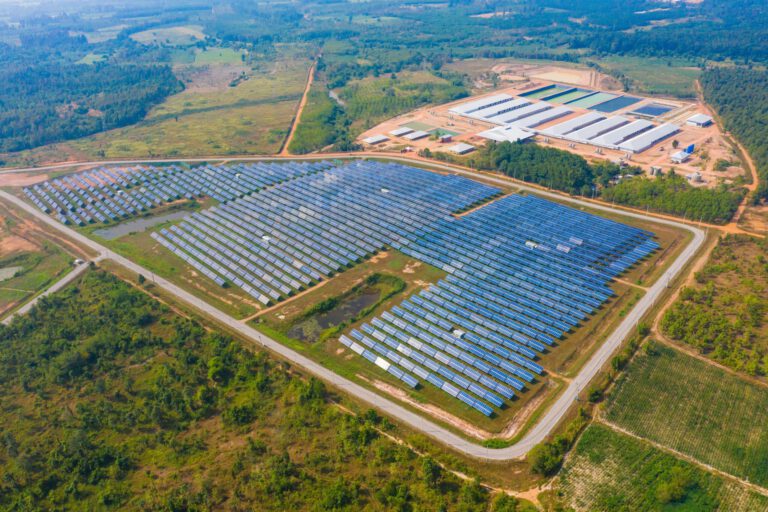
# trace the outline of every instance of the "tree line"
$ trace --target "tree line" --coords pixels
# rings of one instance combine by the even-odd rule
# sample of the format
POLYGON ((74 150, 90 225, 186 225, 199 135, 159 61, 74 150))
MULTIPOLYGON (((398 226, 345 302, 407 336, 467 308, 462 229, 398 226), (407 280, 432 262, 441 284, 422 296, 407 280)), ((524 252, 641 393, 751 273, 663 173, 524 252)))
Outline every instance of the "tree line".
POLYGON ((742 68, 716 67, 705 70, 700 81, 706 101, 714 106, 724 125, 745 147, 754 161, 759 175, 759 184, 754 196, 756 202, 768 199, 768 71, 742 68))
POLYGON ((712 189, 692 187, 684 178, 673 173, 652 179, 641 176, 642 171, 635 167, 621 168, 616 164, 606 161, 591 163, 580 156, 563 150, 544 147, 530 143, 488 143, 470 156, 466 160, 443 153, 426 152, 426 156, 466 164, 478 169, 496 171, 517 179, 576 195, 588 197, 599 197, 606 201, 707 222, 725 223, 733 216, 743 196, 742 189, 733 190, 724 185, 712 189))

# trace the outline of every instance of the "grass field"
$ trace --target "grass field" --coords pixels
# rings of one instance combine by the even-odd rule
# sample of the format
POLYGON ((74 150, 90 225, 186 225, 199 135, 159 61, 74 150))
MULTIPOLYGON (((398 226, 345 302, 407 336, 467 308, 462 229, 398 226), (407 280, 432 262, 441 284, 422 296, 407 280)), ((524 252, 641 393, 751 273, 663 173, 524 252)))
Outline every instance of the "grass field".
MULTIPOLYGON (((54 282, 71 269, 71 263, 73 258, 58 247, 50 243, 43 243, 34 251, 15 252, 0 258, 0 268, 21 267, 14 276, 0 281, 0 315, 23 303, 28 299, 54 282)), ((4 239, 0 239, 1 244, 4 239)))
POLYGON ((644 442, 617 432, 598 424, 589 427, 583 434, 577 445, 568 457, 555 486, 554 494, 557 500, 577 511, 604 512, 640 511, 743 512, 763 511, 768 509, 768 498, 754 492, 739 484, 711 474, 691 464, 659 450, 644 442))
MULTIPOLYGON (((249 80, 243 80, 235 87, 228 87, 229 80, 203 79, 206 87, 192 87, 171 97, 148 113, 145 119, 133 125, 75 140, 8 155, 5 165, 33 165, 70 159, 132 158, 248 154, 270 154, 278 151, 286 135, 305 84, 310 61, 304 56, 295 56, 295 48, 280 49, 278 61, 251 72, 249 80)), ((209 70, 192 65, 187 68, 201 70, 209 76, 232 64, 212 65, 209 70)), ((214 54, 204 59, 218 60, 218 50, 211 50, 214 54)))
POLYGON ((622 56, 611 56, 594 61, 607 71, 617 71, 628 77, 632 83, 632 90, 639 93, 646 94, 690 98, 695 97, 694 82, 700 74, 701 70, 688 60, 676 58, 665 59, 661 58, 622 56))
POLYGON ((221 64, 240 64, 242 61, 242 51, 237 51, 230 48, 223 48, 213 47, 195 53, 194 65, 199 66, 221 64))
POLYGON ((654 344, 653 355, 640 354, 632 361, 627 371, 619 380, 606 405, 605 419, 631 432, 695 458, 720 470, 763 486, 768 486, 768 437, 765 432, 768 421, 768 387, 752 383, 716 367, 665 346, 654 344))
POLYGON ((202 27, 197 25, 180 26, 161 28, 155 28, 135 33, 130 36, 130 38, 140 43, 148 45, 154 45, 183 46, 192 45, 205 38, 202 27))
POLYGON ((57 280, 72 268, 71 263, 75 257, 69 254, 58 245, 36 224, 18 216, 16 212, 0 206, 0 274, 4 275, 0 283, 0 316, 14 309, 57 280))

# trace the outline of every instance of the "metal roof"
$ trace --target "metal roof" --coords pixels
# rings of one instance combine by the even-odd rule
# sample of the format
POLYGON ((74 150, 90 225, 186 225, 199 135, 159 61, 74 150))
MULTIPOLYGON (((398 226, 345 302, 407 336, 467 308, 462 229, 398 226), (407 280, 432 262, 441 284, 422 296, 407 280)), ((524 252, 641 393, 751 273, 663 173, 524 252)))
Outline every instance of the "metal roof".
POLYGON ((475 150, 475 146, 465 143, 458 143, 448 148, 448 151, 459 154, 464 154, 469 152, 475 150))
POLYGON ((546 110, 552 109, 552 106, 544 102, 540 102, 538 103, 532 104, 515 110, 506 114, 498 116, 489 121, 500 124, 508 124, 518 120, 546 110))
POLYGON ((533 128, 537 126, 553 120, 567 115, 573 112, 571 109, 563 106, 560 106, 526 117, 511 124, 523 128, 533 128))
POLYGON ((410 140, 415 140, 423 138, 429 136, 429 133, 425 131, 420 130, 418 131, 414 131, 404 136, 403 138, 410 140))
POLYGON ((449 111, 460 114, 467 114, 492 105, 495 103, 510 101, 514 98, 510 94, 500 93, 475 100, 462 103, 451 108, 449 111))
POLYGON ((374 135, 363 139, 363 143, 364 142, 368 144, 378 144, 386 141, 390 139, 387 136, 383 135, 374 135))
POLYGON ((635 153, 644 151, 658 142, 678 132, 680 128, 676 125, 672 124, 662 124, 638 136, 623 142, 619 147, 624 150, 630 151, 635 153))
POLYGON ((478 135, 487 139, 499 142, 507 141, 511 142, 522 141, 532 138, 535 134, 524 130, 515 126, 510 125, 508 126, 494 128, 480 133, 478 135))
POLYGON ((412 128, 406 127, 399 127, 389 132, 390 135, 395 136, 401 136, 405 135, 414 131, 412 128))
POLYGON ((707 124, 712 123, 713 119, 711 116, 706 115, 702 113, 698 113, 688 118, 686 122, 694 124, 704 125, 707 124))
POLYGON ((525 106, 530 105, 529 101, 522 99, 517 99, 512 101, 507 101, 500 104, 480 109, 469 114, 469 117, 493 121, 490 118, 518 109, 525 106))
POLYGON ((638 120, 636 121, 612 131, 608 132, 603 135, 591 140, 590 143, 602 146, 612 147, 616 147, 626 140, 654 126, 650 121, 644 120, 638 120))
POLYGON ((567 135, 568 139, 580 142, 587 142, 592 139, 616 129, 629 123, 629 119, 619 116, 608 118, 572 132, 567 135))
POLYGON ((556 137, 561 137, 567 134, 601 120, 605 119, 605 116, 596 112, 590 112, 550 127, 542 131, 542 134, 550 135, 556 137))

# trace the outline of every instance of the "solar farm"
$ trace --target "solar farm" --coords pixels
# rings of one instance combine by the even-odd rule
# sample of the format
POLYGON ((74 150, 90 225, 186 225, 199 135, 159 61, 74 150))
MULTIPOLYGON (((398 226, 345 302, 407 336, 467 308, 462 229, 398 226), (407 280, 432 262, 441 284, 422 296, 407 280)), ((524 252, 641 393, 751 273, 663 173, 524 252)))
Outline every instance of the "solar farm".
POLYGON ((76 224, 129 217, 179 198, 212 197, 218 203, 151 232, 151 239, 217 285, 238 287, 267 309, 329 280, 343 279, 346 271, 384 251, 395 251, 439 270, 444 277, 396 303, 389 304, 339 334, 338 343, 370 365, 370 372, 384 371, 406 389, 430 387, 486 417, 493 417, 547 376, 541 358, 582 325, 614 295, 610 281, 659 248, 654 234, 530 195, 504 194, 500 189, 456 175, 438 173, 397 164, 369 161, 335 162, 305 162, 240 164, 186 168, 173 165, 162 167, 105 168, 63 176, 23 190, 36 206, 65 223, 76 224))

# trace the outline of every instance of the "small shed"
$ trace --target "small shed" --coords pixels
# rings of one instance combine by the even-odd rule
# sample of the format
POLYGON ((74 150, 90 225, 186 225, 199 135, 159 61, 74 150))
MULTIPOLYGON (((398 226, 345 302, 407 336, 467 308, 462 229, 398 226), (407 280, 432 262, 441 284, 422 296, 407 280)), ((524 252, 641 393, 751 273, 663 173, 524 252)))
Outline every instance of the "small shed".
POLYGON ((713 117, 700 113, 698 113, 687 119, 686 124, 690 126, 703 127, 707 127, 713 123, 713 117))
POLYGON ((364 142, 371 145, 375 145, 388 141, 389 139, 387 136, 379 134, 380 135, 374 135, 363 139, 363 143, 364 142))
POLYGON ((475 150, 475 146, 465 143, 458 143, 448 148, 448 152, 449 151, 456 154, 461 155, 467 154, 475 150))

